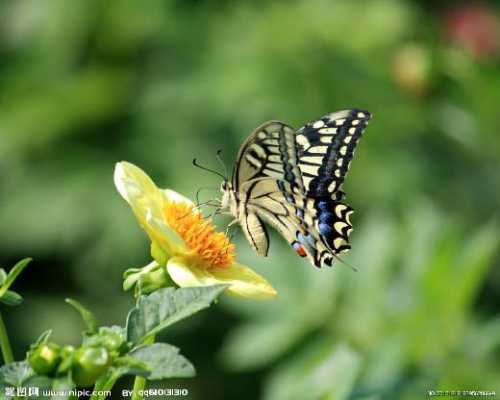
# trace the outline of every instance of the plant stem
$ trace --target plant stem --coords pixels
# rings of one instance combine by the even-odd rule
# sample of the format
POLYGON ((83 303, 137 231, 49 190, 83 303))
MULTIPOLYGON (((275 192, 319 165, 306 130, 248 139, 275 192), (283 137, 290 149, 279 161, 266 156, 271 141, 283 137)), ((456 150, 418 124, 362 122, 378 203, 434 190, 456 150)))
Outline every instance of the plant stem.
POLYGON ((114 373, 110 373, 103 377, 99 380, 97 381, 94 387, 94 391, 95 393, 91 396, 90 400, 105 400, 107 396, 103 395, 97 394, 97 392, 101 391, 110 391, 113 387, 117 380, 119 376, 115 375, 114 373))
POLYGON ((135 400, 142 400, 143 398, 141 394, 140 395, 140 391, 144 390, 146 386, 146 380, 145 378, 140 376, 136 376, 134 382, 132 398, 130 399, 135 400))
MULTIPOLYGON (((142 400, 143 398, 139 391, 141 391, 145 389, 147 381, 146 378, 140 376, 136 376, 134 382, 133 391, 132 395, 131 400, 142 400)), ((153 344, 155 341, 155 335, 152 335, 143 340, 143 344, 153 344)))
POLYGON ((3 319, 0 312, 0 345, 5 365, 14 361, 14 359, 12 351, 7 332, 3 319))

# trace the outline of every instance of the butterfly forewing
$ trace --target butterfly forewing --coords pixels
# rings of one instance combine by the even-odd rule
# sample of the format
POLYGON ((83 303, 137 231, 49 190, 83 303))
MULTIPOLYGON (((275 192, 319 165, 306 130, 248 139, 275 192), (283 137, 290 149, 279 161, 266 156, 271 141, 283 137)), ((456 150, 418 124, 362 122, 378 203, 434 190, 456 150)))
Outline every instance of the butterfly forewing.
POLYGON ((242 185, 248 184, 251 180, 266 178, 282 181, 287 181, 293 186, 299 188, 302 192, 303 188, 301 177, 301 172, 298 166, 297 149, 295 142, 295 133, 294 129, 283 123, 276 121, 270 121, 257 128, 249 137, 242 146, 239 152, 236 163, 233 178, 233 186, 234 190, 238 191, 242 185))
POLYGON ((358 141, 362 134, 371 115, 367 111, 353 110, 346 110, 329 114, 304 126, 297 131, 296 138, 298 149, 299 167, 302 173, 303 182, 306 189, 306 195, 310 197, 322 197, 329 196, 338 199, 343 195, 337 196, 336 194, 340 189, 348 170, 358 141))

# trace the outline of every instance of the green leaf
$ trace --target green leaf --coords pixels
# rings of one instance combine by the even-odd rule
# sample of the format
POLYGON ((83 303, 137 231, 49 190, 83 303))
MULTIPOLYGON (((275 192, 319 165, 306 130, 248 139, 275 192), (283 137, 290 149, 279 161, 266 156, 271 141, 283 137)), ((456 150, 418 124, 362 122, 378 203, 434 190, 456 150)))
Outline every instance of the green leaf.
POLYGON ((6 391, 11 391, 12 389, 12 385, 1 382, 0 383, 0 400, 13 400, 14 398, 14 397, 9 395, 10 393, 6 391))
POLYGON ((128 355, 121 357, 114 360, 113 364, 114 370, 113 374, 118 376, 129 375, 137 375, 146 377, 152 371, 148 365, 138 359, 132 357, 128 355))
POLYGON ((75 384, 72 381, 68 375, 66 376, 60 377, 53 380, 52 385, 52 389, 62 394, 59 395, 54 395, 50 398, 53 400, 63 400, 76 399, 76 397, 69 394, 70 391, 75 388, 75 384))
POLYGON ((213 285, 215 286, 182 288, 176 289, 170 287, 159 290, 147 296, 141 296, 138 300, 136 307, 129 314, 127 320, 127 340, 135 344, 139 344, 148 336, 158 333, 167 327, 209 306, 227 287, 226 285, 213 285))
POLYGON ((15 362, 11 363, 5 365, 0 368, 0 382, 6 383, 15 386, 22 386, 25 381, 31 377, 35 375, 35 373, 27 361, 23 361, 19 362, 15 362))
POLYGON ((362 361, 361 356, 351 348, 344 344, 340 344, 327 359, 313 370, 309 377, 309 381, 312 387, 316 387, 318 392, 322 392, 330 399, 347 399, 354 387, 354 384, 360 372, 362 361), (324 380, 325 376, 332 377, 332 381, 324 380))
POLYGON ((164 343, 157 343, 149 345, 141 346, 129 353, 129 356, 144 364, 150 372, 145 372, 145 374, 140 374, 150 380, 159 380, 169 378, 185 378, 195 376, 195 370, 193 366, 185 357, 180 354, 177 347, 164 343))
POLYGON ((360 355, 344 343, 333 345, 320 340, 309 345, 300 353, 272 374, 263 399, 282 400, 289 400, 293 399, 310 400, 323 399, 342 400, 347 399, 360 372, 362 359, 360 355))
POLYGON ((490 223, 471 235, 468 241, 461 246, 454 272, 456 279, 454 286, 454 297, 456 302, 465 308, 468 307, 476 295, 480 285, 481 285, 488 270, 492 265, 492 261, 498 250, 499 240, 498 233, 498 229, 495 223, 490 223))
POLYGON ((82 318, 87 326, 88 332, 92 334, 97 332, 98 326, 98 322, 96 318, 93 313, 76 300, 69 298, 65 299, 65 301, 79 312, 82 318))
POLYGON ((69 392, 76 387, 68 375, 57 378, 51 378, 41 375, 35 375, 26 380, 22 386, 28 390, 36 388, 38 389, 38 397, 34 394, 26 396, 29 398, 35 398, 41 400, 75 400, 78 398, 69 392), (52 390, 52 395, 48 396, 43 395, 44 390, 52 390))
POLYGON ((9 288, 14 282, 17 277, 27 266, 32 260, 32 258, 25 258, 17 263, 9 272, 3 284, 0 288, 0 298, 3 297, 9 288))
POLYGON ((7 277, 7 275, 6 271, 2 268, 0 268, 0 286, 3 285, 7 277))
POLYGON ((23 297, 16 292, 9 290, 8 289, 0 299, 1 302, 7 305, 11 306, 15 306, 21 304, 23 301, 23 297))
POLYGON ((285 353, 291 347, 301 339, 309 327, 308 324, 297 316, 284 314, 282 318, 268 318, 242 324, 231 331, 226 338, 223 349, 220 355, 223 362, 226 366, 236 371, 245 371, 263 367, 285 353), (280 340, 276 340, 279 336, 280 340))
MULTIPOLYGON (((47 376, 41 375, 34 375, 25 381, 22 386, 28 390, 31 388, 38 388, 39 395, 35 397, 39 400, 49 400, 53 398, 61 399, 65 399, 68 397, 58 397, 44 396, 43 393, 44 390, 49 390, 52 388, 53 380, 47 376)), ((31 397, 26 396, 26 399, 32 398, 36 395, 29 396, 31 397)))

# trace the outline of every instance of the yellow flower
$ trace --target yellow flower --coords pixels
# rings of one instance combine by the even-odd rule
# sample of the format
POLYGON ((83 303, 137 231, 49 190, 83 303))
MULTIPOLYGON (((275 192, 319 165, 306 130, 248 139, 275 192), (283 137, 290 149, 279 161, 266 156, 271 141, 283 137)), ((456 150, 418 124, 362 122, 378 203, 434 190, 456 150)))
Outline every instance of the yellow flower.
POLYGON ((211 221, 204 218, 189 199, 169 189, 160 190, 145 172, 131 163, 121 162, 116 165, 114 176, 115 185, 123 198, 128 202, 141 225, 151 239, 154 258, 159 262, 166 265, 166 269, 172 280, 180 287, 205 286, 220 284, 230 285, 227 290, 228 293, 249 298, 262 299, 273 298, 276 294, 275 289, 262 277, 249 268, 235 261, 235 247, 224 233, 217 232, 211 221))

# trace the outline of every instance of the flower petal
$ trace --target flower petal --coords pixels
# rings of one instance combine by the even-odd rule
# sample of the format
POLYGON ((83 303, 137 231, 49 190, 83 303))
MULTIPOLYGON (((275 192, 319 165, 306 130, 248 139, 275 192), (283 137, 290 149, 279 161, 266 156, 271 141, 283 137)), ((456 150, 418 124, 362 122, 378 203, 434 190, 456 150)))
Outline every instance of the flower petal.
POLYGON ((161 191, 163 194, 164 198, 170 201, 178 203, 185 203, 190 206, 195 206, 195 204, 189 199, 181 194, 169 189, 165 189, 161 191))
POLYGON ((228 293, 243 297, 257 299, 268 299, 276 296, 277 292, 265 279, 246 266, 236 263, 227 268, 216 268, 209 270, 191 265, 187 258, 179 257, 172 257, 167 264, 167 270, 173 281, 181 287, 203 286, 207 286, 219 284, 229 284, 230 286, 227 290, 228 293))
POLYGON ((121 195, 130 205, 140 224, 146 232, 152 241, 157 242, 168 254, 173 254, 177 248, 176 242, 181 242, 177 236, 168 226, 165 222, 163 216, 164 194, 155 184, 147 174, 135 165, 127 162, 121 162, 116 164, 114 176, 114 181, 118 191, 121 195))

